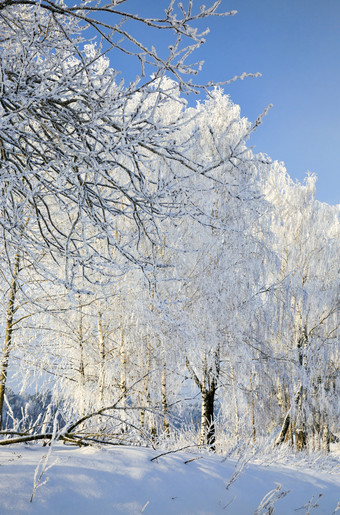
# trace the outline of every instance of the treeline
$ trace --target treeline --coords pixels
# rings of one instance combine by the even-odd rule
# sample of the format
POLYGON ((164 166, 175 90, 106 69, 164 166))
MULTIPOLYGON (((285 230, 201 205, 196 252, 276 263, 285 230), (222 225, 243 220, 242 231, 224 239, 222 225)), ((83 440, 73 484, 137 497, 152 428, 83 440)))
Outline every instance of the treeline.
MULTIPOLYGON (((339 208, 315 201, 315 177, 309 175, 303 184, 292 182, 282 163, 274 162, 266 155, 255 155, 247 144, 252 132, 262 123, 262 114, 253 125, 240 116, 240 110, 219 88, 207 89, 207 100, 189 108, 181 91, 195 89, 182 75, 192 70, 183 64, 203 36, 191 29, 190 22, 216 12, 203 7, 194 17, 191 5, 180 16, 170 7, 164 20, 129 18, 155 28, 165 25, 177 36, 168 60, 138 44, 130 53, 146 66, 151 59, 157 71, 150 81, 141 79, 126 85, 118 82, 117 71, 111 68, 103 46, 94 46, 82 38, 85 22, 103 32, 109 27, 93 20, 81 5, 76 17, 73 8, 51 2, 28 6, 8 3, 0 12, 2 81, 0 153, 1 299, 0 425, 5 443, 57 437, 74 442, 149 443, 189 440, 219 451, 275 434, 276 446, 288 442, 297 449, 328 450, 337 427, 339 379, 339 208), (8 382, 22 395, 38 394, 41 413, 25 416, 15 408, 16 398, 8 393, 8 382), (185 50, 181 47, 184 34, 193 44, 185 50)), ((113 23, 106 37, 116 51, 125 51, 113 37, 120 27, 113 23)))

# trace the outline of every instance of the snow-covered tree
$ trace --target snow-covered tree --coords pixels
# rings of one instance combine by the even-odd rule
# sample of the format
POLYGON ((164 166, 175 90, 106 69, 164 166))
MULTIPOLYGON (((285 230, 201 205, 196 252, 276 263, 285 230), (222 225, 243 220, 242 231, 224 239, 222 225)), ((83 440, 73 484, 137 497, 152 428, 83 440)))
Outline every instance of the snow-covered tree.
POLYGON ((223 439, 223 447, 277 431, 277 444, 290 440, 297 448, 328 448, 338 417, 336 395, 339 384, 339 209, 314 200, 315 179, 309 176, 304 184, 293 183, 282 164, 273 162, 265 155, 255 155, 246 142, 261 122, 261 115, 253 125, 240 115, 240 109, 218 88, 209 89, 206 100, 191 108, 182 94, 202 90, 190 81, 201 65, 186 64, 193 50, 204 41, 194 27, 196 21, 216 14, 220 1, 196 11, 191 0, 186 8, 172 0, 163 17, 146 18, 123 9, 130 1, 119 0, 107 5, 86 1, 74 6, 52 1, 8 1, 0 5, 0 204, 1 316, 0 409, 1 425, 10 360, 17 360, 16 379, 22 390, 35 384, 52 404, 36 423, 35 431, 47 431, 56 408, 69 429, 62 436, 67 440, 144 441, 151 443, 181 431, 192 413, 183 400, 191 394, 199 401, 198 443, 218 448, 223 439), (166 51, 148 47, 135 36, 135 24, 152 31, 164 29, 175 38, 166 51), (114 58, 120 54, 141 64, 141 75, 128 82, 120 81, 114 58))
POLYGON ((275 236, 273 246, 280 261, 280 267, 268 299, 268 306, 271 322, 271 332, 266 331, 277 361, 277 397, 282 411, 283 427, 277 443, 291 439, 299 450, 307 446, 328 449, 331 430, 335 428, 337 413, 336 389, 338 384, 339 278, 338 264, 339 244, 339 210, 337 206, 331 206, 315 201, 315 176, 308 177, 304 185, 292 181, 281 164, 273 163, 266 183, 267 195, 276 208, 272 226, 275 236))
POLYGON ((197 20, 216 14, 219 1, 194 13, 192 3, 178 12, 172 1, 164 17, 150 19, 119 10, 124 2, 119 1, 109 5, 86 2, 70 7, 62 2, 9 2, 1 6, 0 14, 1 50, 1 219, 2 230, 11 233, 12 241, 43 269, 69 287, 76 287, 74 280, 80 268, 88 282, 103 281, 133 265, 148 269, 153 245, 159 240, 160 222, 165 218, 182 216, 185 211, 185 187, 182 180, 190 173, 204 173, 208 164, 200 165, 188 158, 187 144, 177 142, 177 131, 184 124, 183 111, 184 101, 179 98, 179 89, 195 89, 185 77, 196 72, 196 67, 186 63, 192 51, 205 40, 192 25, 197 20), (118 81, 117 70, 111 68, 104 54, 108 48, 113 56, 115 52, 134 55, 143 67, 152 66, 153 74, 150 79, 137 79, 126 85, 118 81), (165 29, 174 35, 175 43, 169 46, 168 55, 161 57, 155 48, 149 49, 122 26, 125 19, 155 29, 165 29), (40 261, 42 252, 50 255, 58 267, 52 268, 40 261), (96 45, 90 41, 94 34, 86 30, 92 27, 103 40, 96 45), (161 115, 163 106, 170 102, 172 106, 165 117, 161 115), (107 22, 98 21, 95 16, 103 12, 109 18, 107 22), (164 73, 172 74, 178 82, 169 82, 164 73), (30 225, 23 227, 26 217, 30 216, 30 225), (144 239, 143 253, 140 243, 144 239))

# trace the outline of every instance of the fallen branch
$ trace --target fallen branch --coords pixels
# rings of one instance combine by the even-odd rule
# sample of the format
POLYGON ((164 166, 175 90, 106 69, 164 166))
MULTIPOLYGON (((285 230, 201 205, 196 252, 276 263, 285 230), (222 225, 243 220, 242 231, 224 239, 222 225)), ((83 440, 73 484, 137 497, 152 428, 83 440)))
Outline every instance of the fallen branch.
MULTIPOLYGON (((24 443, 41 440, 53 440, 53 433, 45 433, 41 434, 23 436, 16 438, 11 438, 3 440, 0 440, 0 446, 15 444, 20 443, 24 443)), ((61 440, 69 443, 71 442, 81 446, 83 442, 79 442, 77 435, 74 435, 66 433, 66 434, 58 436, 55 440, 61 440)), ((84 436, 83 439, 87 439, 84 436)), ((88 445, 87 443, 83 445, 88 445)))
POLYGON ((150 459, 150 461, 153 461, 159 458, 160 457, 173 453, 179 452, 188 448, 195 447, 197 447, 197 445, 187 445, 187 446, 174 450, 168 451, 160 454, 150 459))
POLYGON ((203 457, 204 456, 200 456, 198 457, 192 458, 188 460, 184 461, 184 464, 186 464, 196 460, 202 459, 203 457))
POLYGON ((19 437, 17 438, 13 438, 2 440, 0 440, 0 445, 7 445, 19 443, 25 443, 31 441, 47 439, 51 440, 52 438, 52 433, 47 433, 45 434, 31 435, 19 437))

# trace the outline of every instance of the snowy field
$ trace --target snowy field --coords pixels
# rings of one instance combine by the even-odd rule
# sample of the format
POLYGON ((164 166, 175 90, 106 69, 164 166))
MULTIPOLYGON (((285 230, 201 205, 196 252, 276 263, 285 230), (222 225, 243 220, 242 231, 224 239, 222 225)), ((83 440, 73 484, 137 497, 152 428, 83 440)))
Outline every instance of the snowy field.
POLYGON ((221 457, 180 452, 164 455, 150 461, 162 452, 143 448, 121 447, 98 449, 89 447, 80 449, 59 445, 54 447, 46 462, 44 458, 49 452, 48 447, 19 445, 0 449, 0 514, 71 515, 95 515, 135 514, 144 513, 148 515, 201 515, 226 514, 230 515, 267 514, 287 515, 294 514, 331 515, 340 509, 340 478, 335 469, 330 472, 293 466, 247 464, 238 475, 239 464, 221 459, 221 457), (37 487, 31 503, 34 479, 37 487))

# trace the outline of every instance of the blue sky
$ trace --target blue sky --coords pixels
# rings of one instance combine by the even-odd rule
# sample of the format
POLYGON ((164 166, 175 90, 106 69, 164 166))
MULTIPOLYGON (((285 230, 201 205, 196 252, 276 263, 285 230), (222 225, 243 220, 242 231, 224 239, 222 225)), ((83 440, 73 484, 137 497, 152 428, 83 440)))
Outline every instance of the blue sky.
MULTIPOLYGON (((238 10, 237 16, 206 19, 200 28, 209 26, 211 30, 205 45, 197 51, 197 59, 204 59, 205 65, 197 80, 200 83, 225 80, 243 72, 262 72, 262 78, 251 78, 236 82, 224 88, 234 102, 240 105, 243 115, 254 121, 269 103, 275 104, 249 143, 255 146, 255 151, 267 153, 271 158, 284 161, 291 177, 302 181, 308 171, 318 174, 317 199, 332 204, 340 203, 340 169, 338 156, 340 147, 340 0, 222 0, 220 11, 238 10)), ((121 8, 152 16, 161 16, 168 4, 168 0, 128 0, 121 8)), ((164 45, 164 32, 156 31, 151 36, 142 34, 148 44, 164 45)), ((197 9, 204 0, 193 0, 197 9)), ((111 58, 111 66, 116 65, 111 58)))
POLYGON ((307 170, 318 174, 317 199, 333 204, 340 203, 340 167, 339 162, 340 140, 340 0, 225 0, 221 3, 228 9, 236 9, 239 13, 233 17, 215 20, 211 25, 211 34, 204 50, 206 63, 204 74, 214 80, 245 71, 258 71, 262 73, 262 78, 239 81, 224 89, 241 108, 242 113, 253 121, 268 103, 274 103, 273 108, 251 140, 256 150, 265 152, 275 159, 284 161, 291 177, 302 181, 307 170))

